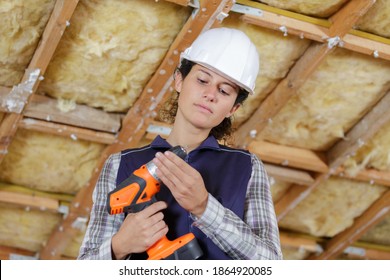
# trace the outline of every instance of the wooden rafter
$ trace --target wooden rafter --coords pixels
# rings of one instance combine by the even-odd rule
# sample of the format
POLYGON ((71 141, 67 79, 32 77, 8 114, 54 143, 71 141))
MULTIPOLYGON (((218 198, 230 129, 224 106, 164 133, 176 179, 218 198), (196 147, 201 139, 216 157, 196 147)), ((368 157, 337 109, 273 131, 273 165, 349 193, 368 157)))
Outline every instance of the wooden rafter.
MULTIPOLYGON (((21 84, 31 80, 30 73, 38 69, 39 75, 43 75, 45 72, 48 65, 61 38, 69 20, 73 13, 75 8, 78 4, 78 0, 57 0, 50 18, 42 35, 42 37, 38 47, 34 54, 22 80, 21 84)), ((22 112, 25 106, 21 106, 16 114, 15 112, 7 114, 4 119, 0 124, 0 164, 8 150, 8 148, 17 129, 19 121, 23 118, 22 112)), ((23 95, 24 100, 18 100, 20 104, 27 104, 31 96, 36 90, 38 87, 40 81, 37 77, 29 87, 25 95, 23 95)))
POLYGON ((55 229, 51 235, 45 247, 40 253, 40 259, 58 259, 68 243, 76 232, 72 226, 76 219, 88 216, 90 211, 92 202, 91 199, 92 193, 102 166, 109 155, 128 147, 132 147, 136 146, 144 134, 149 123, 154 117, 156 107, 166 94, 172 82, 172 74, 179 60, 179 54, 203 31, 208 29, 215 24, 221 14, 227 13, 233 4, 232 0, 222 0, 218 1, 204 1, 200 2, 200 7, 195 16, 190 17, 170 47, 163 61, 151 79, 146 86, 138 99, 126 115, 123 121, 122 129, 119 133, 116 143, 108 146, 102 154, 95 172, 89 182, 76 196, 69 213, 60 226, 55 229))

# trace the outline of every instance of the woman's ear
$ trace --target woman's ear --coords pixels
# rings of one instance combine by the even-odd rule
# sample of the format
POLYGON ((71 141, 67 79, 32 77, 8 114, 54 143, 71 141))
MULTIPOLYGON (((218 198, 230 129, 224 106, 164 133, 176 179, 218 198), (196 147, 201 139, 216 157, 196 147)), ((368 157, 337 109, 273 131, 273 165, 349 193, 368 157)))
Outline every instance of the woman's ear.
POLYGON ((174 74, 174 85, 176 92, 180 93, 181 91, 183 79, 181 72, 178 70, 176 70, 174 74))
POLYGON ((227 118, 231 117, 237 110, 241 105, 240 103, 236 104, 235 104, 229 112, 227 116, 225 117, 227 118))

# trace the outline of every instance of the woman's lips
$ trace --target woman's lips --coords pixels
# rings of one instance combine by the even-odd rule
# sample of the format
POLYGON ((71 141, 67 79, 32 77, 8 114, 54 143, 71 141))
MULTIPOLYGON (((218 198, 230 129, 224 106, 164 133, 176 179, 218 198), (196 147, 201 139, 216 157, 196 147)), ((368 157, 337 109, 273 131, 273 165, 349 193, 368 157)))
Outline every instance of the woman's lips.
POLYGON ((202 110, 200 111, 206 111, 210 113, 214 113, 212 111, 208 106, 200 104, 196 104, 194 105, 202 110))

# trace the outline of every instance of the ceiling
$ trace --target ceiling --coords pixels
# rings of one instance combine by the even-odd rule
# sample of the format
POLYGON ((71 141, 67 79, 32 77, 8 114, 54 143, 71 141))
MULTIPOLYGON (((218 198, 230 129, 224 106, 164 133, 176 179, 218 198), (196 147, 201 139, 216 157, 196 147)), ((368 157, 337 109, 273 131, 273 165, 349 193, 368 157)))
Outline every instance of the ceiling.
POLYGON ((222 0, 204 1, 34 0, 21 1, 5 0, 0 3, 0 66, 0 259, 75 259, 88 222, 92 192, 104 162, 110 154, 126 148, 144 146, 157 134, 164 136, 170 132, 170 125, 159 120, 158 110, 172 91, 172 74, 179 60, 180 53, 203 31, 213 27, 224 26, 241 29, 253 40, 260 54, 260 73, 256 81, 256 91, 236 114, 234 124, 237 130, 230 145, 250 150, 261 158, 269 175, 275 208, 279 224, 284 259, 390 259, 390 75, 390 0, 352 0, 232 1, 222 0))

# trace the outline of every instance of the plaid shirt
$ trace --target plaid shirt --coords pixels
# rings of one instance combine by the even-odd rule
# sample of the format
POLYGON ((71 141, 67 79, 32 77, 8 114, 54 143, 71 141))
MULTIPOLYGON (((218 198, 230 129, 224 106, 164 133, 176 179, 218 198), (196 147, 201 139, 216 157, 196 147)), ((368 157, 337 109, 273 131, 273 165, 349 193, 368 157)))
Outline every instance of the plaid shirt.
MULTIPOLYGON (((268 179, 263 164, 255 155, 251 153, 252 171, 246 195, 244 220, 242 220, 231 211, 218 202, 213 196, 209 194, 207 207, 203 215, 198 219, 194 218, 193 226, 197 227, 202 231, 220 248, 227 253, 234 259, 282 259, 279 236, 278 226, 271 195, 268 179)), ((93 206, 88 227, 77 259, 112 259, 111 242, 112 237, 119 229, 124 219, 124 214, 108 215, 106 208, 106 201, 108 193, 116 188, 116 178, 121 158, 121 153, 111 154, 103 168, 93 194, 93 206)))

